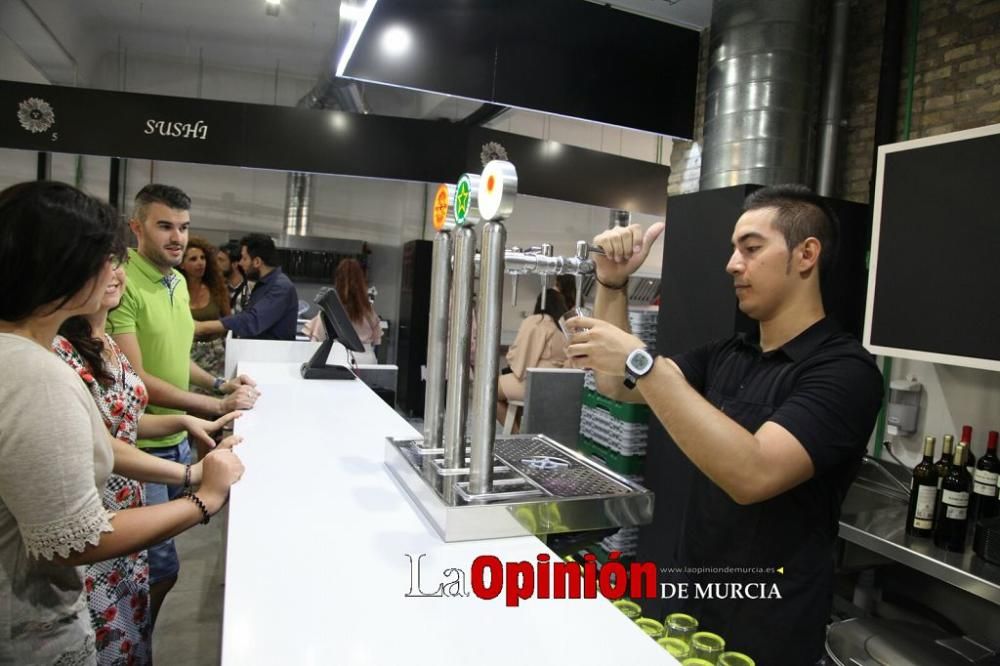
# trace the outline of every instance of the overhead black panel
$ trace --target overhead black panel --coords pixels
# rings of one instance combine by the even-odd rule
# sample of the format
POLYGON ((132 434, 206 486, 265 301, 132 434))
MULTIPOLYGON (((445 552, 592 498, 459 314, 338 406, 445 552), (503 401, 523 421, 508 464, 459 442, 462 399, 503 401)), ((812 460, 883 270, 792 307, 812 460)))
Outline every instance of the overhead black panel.
POLYGON ((692 138, 699 43, 699 32, 580 0, 379 0, 343 73, 348 77, 519 107, 684 138, 692 138), (384 46, 387 33, 404 30, 410 42, 405 52, 392 54, 384 46))

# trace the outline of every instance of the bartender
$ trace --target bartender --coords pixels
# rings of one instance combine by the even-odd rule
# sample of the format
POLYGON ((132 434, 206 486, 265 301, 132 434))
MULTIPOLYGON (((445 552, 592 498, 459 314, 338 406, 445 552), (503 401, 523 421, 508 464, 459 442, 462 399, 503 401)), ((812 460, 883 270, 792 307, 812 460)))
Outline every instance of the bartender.
POLYGON ((588 331, 575 335, 567 351, 575 366, 595 369, 599 391, 618 400, 648 404, 678 447, 697 467, 689 501, 669 522, 682 533, 674 560, 660 563, 660 583, 689 583, 686 592, 667 602, 670 607, 696 616, 702 628, 725 636, 728 645, 769 666, 800 666, 817 663, 822 657, 832 598, 833 552, 842 500, 856 475, 882 401, 882 377, 870 353, 825 315, 820 284, 830 276, 837 240, 836 219, 821 199, 799 185, 759 189, 747 198, 732 235, 732 253, 727 265, 740 310, 759 323, 756 335, 738 334, 669 358, 653 358, 639 339, 627 332, 627 278, 640 267, 665 225, 656 223, 644 234, 638 225, 606 231, 593 240, 607 255, 595 257, 598 287, 594 318, 578 318, 568 324, 588 331))

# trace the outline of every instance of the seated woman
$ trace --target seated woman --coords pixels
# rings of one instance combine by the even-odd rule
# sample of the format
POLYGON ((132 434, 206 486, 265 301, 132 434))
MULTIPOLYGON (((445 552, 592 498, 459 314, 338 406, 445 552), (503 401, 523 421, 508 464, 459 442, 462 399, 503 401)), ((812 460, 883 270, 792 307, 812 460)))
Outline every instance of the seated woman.
MULTIPOLYGON (((143 415, 149 398, 144 384, 112 337, 105 332, 108 312, 118 306, 125 290, 126 276, 124 266, 118 266, 113 273, 113 283, 104 292, 99 311, 92 315, 71 317, 61 326, 52 346, 54 351, 83 379, 112 437, 134 446, 137 437, 150 438, 187 430, 193 438, 214 447, 210 433, 218 430, 238 416, 240 412, 233 412, 211 423, 188 415, 143 415)), ((144 549, 87 566, 84 580, 91 621, 95 630, 99 664, 129 663, 140 664, 151 663, 152 610, 150 606, 148 552, 144 549)), ((106 510, 115 512, 145 505, 143 483, 112 473, 102 490, 102 502, 106 510)))
MULTIPOLYGON (((364 272, 359 262, 354 259, 343 259, 337 266, 334 276, 334 287, 361 341, 365 346, 365 352, 354 355, 358 363, 377 364, 373 348, 380 344, 382 337, 382 332, 378 316, 368 298, 368 287, 364 272)), ((303 333, 315 341, 326 340, 327 332, 319 314, 303 326, 303 333)))
POLYGON ((546 302, 544 310, 541 303, 541 294, 537 298, 533 314, 522 321, 515 340, 509 349, 506 356, 509 366, 501 371, 498 383, 497 419, 504 422, 509 407, 508 401, 515 400, 520 401, 524 399, 527 368, 562 368, 566 361, 567 339, 559 327, 558 320, 568 310, 561 294, 550 287, 546 292, 546 302))
POLYGON ((113 209, 67 184, 38 181, 11 186, 0 193, 0 283, 9 286, 0 302, 0 360, 5 372, 0 387, 0 606, 0 663, 96 663, 95 632, 86 609, 85 565, 134 553, 206 520, 223 506, 231 486, 242 476, 243 466, 231 447, 239 438, 231 438, 192 468, 154 457, 111 437, 82 379, 50 350, 59 327, 71 316, 96 314, 106 292, 114 290, 114 272, 125 256, 124 228, 113 209), (111 472, 139 480, 181 484, 189 474, 191 487, 200 488, 166 504, 110 511, 102 505, 101 495, 111 472))
MULTIPOLYGON (((231 314, 230 297, 229 290, 220 270, 217 258, 218 250, 204 239, 196 236, 190 236, 183 260, 178 269, 185 277, 190 297, 191 314, 195 321, 214 321, 231 314)), ((196 338, 192 347, 191 358, 199 366, 215 377, 224 377, 225 361, 225 334, 196 338)), ((202 391, 197 386, 191 390, 202 391)))

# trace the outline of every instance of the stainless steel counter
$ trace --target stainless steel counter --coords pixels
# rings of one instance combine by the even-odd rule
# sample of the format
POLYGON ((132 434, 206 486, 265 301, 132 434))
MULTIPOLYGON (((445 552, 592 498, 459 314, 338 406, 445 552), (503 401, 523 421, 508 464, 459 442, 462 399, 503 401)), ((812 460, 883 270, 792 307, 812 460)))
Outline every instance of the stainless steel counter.
POLYGON ((850 490, 843 506, 838 536, 849 542, 939 579, 1000 606, 1000 566, 991 565, 974 554, 970 544, 964 553, 953 553, 935 546, 932 539, 915 537, 905 534, 907 506, 905 500, 870 483, 863 474, 850 490))

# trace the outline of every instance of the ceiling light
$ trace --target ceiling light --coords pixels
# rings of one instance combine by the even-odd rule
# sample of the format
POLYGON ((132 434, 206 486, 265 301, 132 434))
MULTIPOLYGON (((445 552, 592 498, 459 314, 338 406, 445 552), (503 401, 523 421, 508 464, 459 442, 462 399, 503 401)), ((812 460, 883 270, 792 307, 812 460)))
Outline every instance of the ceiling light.
POLYGON ((265 0, 265 14, 268 16, 276 17, 279 15, 281 6, 281 0, 265 0))
POLYGON ((352 29, 347 41, 345 48, 337 64, 336 71, 336 76, 343 76, 349 61, 365 28, 375 6, 377 0, 367 0, 361 11, 361 15, 352 29))
POLYGON ((411 33, 406 27, 396 25, 388 28, 383 33, 380 42, 382 50, 388 55, 392 57, 397 57, 403 55, 408 51, 412 41, 411 33))

